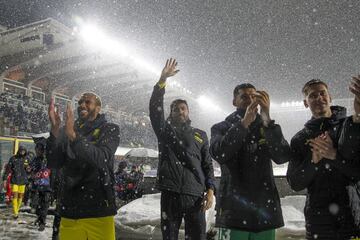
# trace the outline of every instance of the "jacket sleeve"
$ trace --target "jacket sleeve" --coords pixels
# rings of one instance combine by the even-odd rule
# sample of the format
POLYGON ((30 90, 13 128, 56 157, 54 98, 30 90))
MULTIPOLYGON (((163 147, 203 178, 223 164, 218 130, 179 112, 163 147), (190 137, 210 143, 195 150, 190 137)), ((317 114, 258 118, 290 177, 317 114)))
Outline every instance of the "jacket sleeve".
POLYGON ((110 167, 111 170, 113 166, 110 166, 114 155, 116 151, 120 141, 119 133, 119 126, 114 124, 110 124, 105 126, 103 131, 100 135, 99 140, 96 144, 90 142, 83 136, 77 133, 77 137, 74 141, 70 143, 70 147, 77 161, 83 161, 88 163, 94 166, 99 169, 110 167))
POLYGON ((57 138, 52 134, 50 132, 50 135, 48 139, 47 138, 46 149, 47 166, 51 169, 60 169, 64 164, 66 158, 66 154, 63 150, 63 141, 61 140, 64 136, 64 133, 61 129, 59 137, 57 138))
POLYGON ((305 147, 301 147, 302 142, 293 138, 291 141, 291 156, 288 167, 287 172, 287 180, 291 188, 296 191, 301 191, 308 187, 314 179, 316 175, 317 171, 317 165, 321 164, 321 161, 316 164, 311 161, 313 155, 309 152, 304 156, 304 152, 305 147))
POLYGON ((154 87, 150 100, 149 108, 150 116, 151 123, 155 133, 159 139, 160 137, 162 132, 163 132, 165 126, 164 107, 163 101, 164 103, 165 86, 160 86, 157 83, 154 87))
POLYGON ((243 127, 240 121, 239 121, 226 130, 228 122, 222 122, 215 125, 211 128, 211 137, 210 154, 219 164, 223 164, 227 162, 232 160, 234 155, 242 146, 245 141, 246 137, 249 131, 243 127))
POLYGON ((267 141, 268 147, 269 145, 269 150, 272 160, 277 164, 281 164, 285 163, 289 161, 291 156, 291 152, 290 147, 288 143, 283 136, 282 131, 280 126, 276 124, 273 124, 268 127, 264 128, 265 130, 265 137, 267 141))
POLYGON ((338 169, 341 173, 353 181, 360 181, 360 124, 356 123, 353 123, 352 118, 353 117, 349 117, 344 121, 342 130, 339 138, 337 152, 337 156, 335 160, 330 160, 328 163, 338 169))
POLYGON ((206 189, 213 189, 215 192, 215 182, 214 171, 211 157, 209 153, 209 143, 207 135, 206 136, 206 132, 203 137, 204 143, 201 150, 202 162, 201 162, 205 177, 205 181, 206 189))

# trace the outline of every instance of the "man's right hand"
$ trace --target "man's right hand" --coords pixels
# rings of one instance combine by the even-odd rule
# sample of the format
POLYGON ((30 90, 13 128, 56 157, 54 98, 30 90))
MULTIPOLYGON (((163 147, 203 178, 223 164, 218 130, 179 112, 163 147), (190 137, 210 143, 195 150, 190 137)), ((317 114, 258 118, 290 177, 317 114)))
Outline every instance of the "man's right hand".
POLYGON ((48 114, 51 126, 51 133, 56 137, 58 137, 60 128, 61 120, 59 110, 58 108, 55 110, 54 98, 52 98, 49 105, 48 114))
POLYGON ((241 122, 243 126, 243 127, 248 128, 251 123, 255 121, 258 110, 258 105, 260 104, 256 101, 252 101, 250 105, 247 107, 246 112, 243 119, 242 118, 241 122))
POLYGON ((320 162, 322 158, 322 156, 318 153, 312 148, 311 147, 312 155, 312 162, 316 164, 320 162))
POLYGON ((3 181, 3 189, 6 190, 7 185, 7 181, 5 181, 7 180, 3 181))
POLYGON ((360 75, 356 76, 358 77, 353 77, 349 88, 351 92, 355 95, 354 102, 354 107, 355 113, 353 116, 353 121, 357 123, 360 123, 360 75))
POLYGON ((176 59, 169 58, 171 60, 167 59, 165 67, 163 68, 159 82, 161 83, 165 83, 166 79, 169 77, 176 75, 180 70, 178 70, 176 69, 177 65, 176 59))

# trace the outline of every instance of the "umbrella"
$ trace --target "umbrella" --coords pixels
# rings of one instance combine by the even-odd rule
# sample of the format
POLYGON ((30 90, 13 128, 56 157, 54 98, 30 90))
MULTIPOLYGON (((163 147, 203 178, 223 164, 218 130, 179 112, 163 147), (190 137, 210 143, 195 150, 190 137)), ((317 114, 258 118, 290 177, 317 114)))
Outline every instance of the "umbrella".
POLYGON ((143 157, 154 158, 158 158, 158 151, 152 149, 144 148, 134 148, 125 154, 125 157, 143 157))

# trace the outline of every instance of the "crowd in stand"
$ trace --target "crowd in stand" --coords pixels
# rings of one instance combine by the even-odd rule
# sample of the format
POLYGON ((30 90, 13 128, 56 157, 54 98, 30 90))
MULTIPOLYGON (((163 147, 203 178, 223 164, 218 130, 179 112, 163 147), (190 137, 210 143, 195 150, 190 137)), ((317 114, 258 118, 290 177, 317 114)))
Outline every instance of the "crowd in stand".
POLYGON ((26 96, 8 93, 9 92, 5 92, 0 94, 0 121, 1 125, 0 132, 3 135, 18 135, 19 132, 28 133, 37 133, 46 132, 48 128, 48 123, 46 109, 46 104, 32 99, 26 96))
MULTIPOLYGON (((0 135, 28 135, 48 132, 48 121, 47 110, 48 106, 46 103, 32 99, 27 96, 6 92, 0 93, 0 135)), ((120 145, 127 147, 140 147, 157 148, 157 140, 151 128, 150 122, 148 116, 135 116, 123 115, 112 112, 106 112, 106 116, 110 122, 114 122, 120 126, 120 145)))

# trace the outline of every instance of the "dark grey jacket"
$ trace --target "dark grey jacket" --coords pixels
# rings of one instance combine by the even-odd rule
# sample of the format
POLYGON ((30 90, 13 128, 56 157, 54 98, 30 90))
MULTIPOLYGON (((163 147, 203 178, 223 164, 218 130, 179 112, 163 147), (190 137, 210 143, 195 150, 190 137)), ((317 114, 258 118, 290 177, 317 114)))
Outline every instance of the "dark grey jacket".
POLYGON ((348 239, 359 230, 355 230, 354 223, 349 204, 349 199, 346 187, 352 182, 360 181, 360 164, 359 160, 360 152, 360 124, 354 124, 351 117, 346 117, 346 108, 335 106, 331 108, 333 115, 329 118, 311 119, 304 125, 306 126, 291 139, 292 157, 289 163, 287 174, 288 181, 292 189, 296 191, 307 189, 307 197, 305 209, 306 226, 307 234, 310 236, 315 233, 326 238, 327 234, 325 226, 329 226, 335 231, 341 230, 336 239, 348 239), (312 153, 308 144, 308 140, 316 137, 326 131, 328 131, 337 150, 337 157, 335 160, 323 159, 317 164, 312 162, 312 153), (335 206, 337 211, 329 211, 330 206, 335 206))
POLYGON ((119 144, 119 127, 114 124, 106 122, 104 115, 98 115, 98 118, 92 122, 87 122, 83 124, 79 122, 76 123, 76 130, 77 136, 75 141, 71 142, 66 138, 64 132, 57 139, 51 134, 47 142, 47 154, 48 166, 51 168, 62 169, 63 181, 61 188, 60 199, 60 216, 73 219, 111 216, 116 214, 115 199, 115 195, 113 187, 114 183, 113 165, 114 163, 114 154, 119 144))
POLYGON ((160 191, 170 191, 182 194, 186 194, 196 196, 203 196, 205 190, 209 188, 214 188, 214 175, 213 171, 212 160, 209 154, 209 145, 207 136, 205 132, 199 129, 191 127, 189 122, 178 126, 173 125, 170 121, 165 121, 164 114, 163 100, 165 92, 165 89, 155 85, 150 101, 150 117, 153 128, 158 139, 159 153, 159 162, 157 176, 157 186, 160 191))
POLYGON ((245 231, 258 232, 278 228, 284 225, 278 192, 274 180, 272 166, 273 161, 278 164, 282 164, 288 161, 290 157, 290 149, 289 145, 283 136, 280 126, 271 122, 268 127, 264 127, 259 115, 253 123, 246 130, 241 124, 241 120, 245 113, 243 110, 238 110, 229 116, 224 121, 214 125, 211 130, 211 141, 210 152, 212 156, 221 166, 222 175, 220 185, 217 196, 217 204, 216 227, 232 228, 245 231))
POLYGON ((23 150, 27 151, 24 147, 20 146, 18 151, 16 155, 12 156, 7 164, 5 171, 3 175, 3 180, 7 180, 6 179, 9 173, 11 173, 11 181, 10 179, 11 184, 22 185, 26 185, 28 182, 28 174, 26 169, 29 165, 29 160, 27 155, 23 156, 20 155, 20 151, 23 150))

